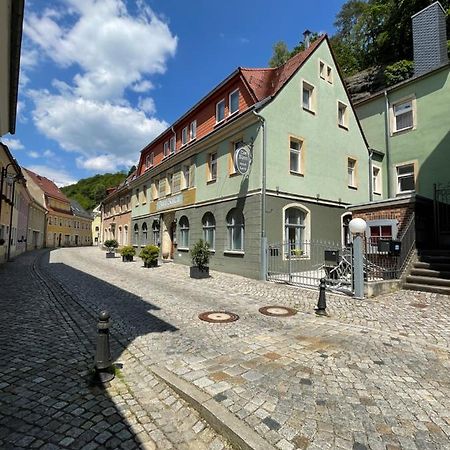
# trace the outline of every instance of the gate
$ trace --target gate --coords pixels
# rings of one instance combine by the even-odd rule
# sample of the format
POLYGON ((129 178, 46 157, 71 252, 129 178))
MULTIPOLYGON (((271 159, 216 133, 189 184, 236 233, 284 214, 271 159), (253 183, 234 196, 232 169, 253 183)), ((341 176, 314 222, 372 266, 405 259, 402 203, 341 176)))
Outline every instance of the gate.
POLYGON ((352 279, 352 257, 351 248, 342 248, 341 244, 319 241, 291 242, 268 245, 268 270, 267 279, 271 281, 282 282, 299 286, 318 288, 321 279, 325 278, 328 289, 353 294, 352 279))
POLYGON ((438 247, 442 245, 450 245, 450 183, 446 185, 434 184, 434 203, 435 241, 438 247))

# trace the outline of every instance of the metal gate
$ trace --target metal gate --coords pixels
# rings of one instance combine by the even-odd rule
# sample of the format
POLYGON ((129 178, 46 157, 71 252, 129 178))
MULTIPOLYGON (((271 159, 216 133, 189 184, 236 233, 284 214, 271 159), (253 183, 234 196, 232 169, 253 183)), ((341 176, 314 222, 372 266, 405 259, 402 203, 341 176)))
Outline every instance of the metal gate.
POLYGON ((327 288, 347 293, 353 293, 352 270, 352 248, 342 248, 341 244, 319 241, 311 241, 295 242, 291 241, 268 245, 268 280, 313 288, 317 288, 322 278, 326 280, 327 288))
POLYGON ((450 183, 446 185, 434 184, 434 211, 435 233, 435 242, 437 246, 446 245, 450 245, 450 183))

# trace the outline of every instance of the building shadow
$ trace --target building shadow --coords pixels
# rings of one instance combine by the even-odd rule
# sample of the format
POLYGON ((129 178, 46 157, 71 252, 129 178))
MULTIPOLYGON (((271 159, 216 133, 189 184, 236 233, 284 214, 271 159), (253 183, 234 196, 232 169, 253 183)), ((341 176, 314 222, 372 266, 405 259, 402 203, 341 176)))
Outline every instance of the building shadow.
POLYGON ((2 350, 2 363, 0 367, 0 385, 2 400, 0 404, 0 448, 27 448, 39 447, 80 449, 89 444, 94 448, 142 448, 142 441, 133 431, 131 424, 136 418, 129 420, 129 411, 124 397, 119 394, 126 385, 119 377, 112 383, 113 397, 102 385, 92 385, 92 372, 94 364, 97 316, 102 309, 108 309, 112 318, 111 334, 120 336, 121 346, 115 339, 111 339, 112 361, 116 362, 126 346, 140 336, 151 333, 175 332, 177 328, 151 314, 159 309, 139 297, 85 273, 63 264, 49 264, 49 251, 26 252, 10 264, 0 267, 0 346, 2 350), (77 296, 67 293, 62 286, 67 281, 79 292, 77 296), (128 328, 120 328, 119 321, 115 322, 113 317, 123 317, 126 313, 128 328), (42 257, 37 271, 31 268, 37 252, 42 257))

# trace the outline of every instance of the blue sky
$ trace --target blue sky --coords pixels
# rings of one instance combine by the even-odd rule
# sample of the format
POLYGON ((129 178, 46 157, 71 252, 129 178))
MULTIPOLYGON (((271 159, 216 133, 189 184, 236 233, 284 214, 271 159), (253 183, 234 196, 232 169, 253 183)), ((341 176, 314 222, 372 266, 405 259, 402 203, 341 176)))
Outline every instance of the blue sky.
POLYGON ((2 138, 22 165, 50 178, 61 186, 98 173, 127 169, 138 160, 140 150, 237 67, 266 67, 275 41, 284 40, 291 49, 301 40, 304 29, 333 34, 335 16, 344 2, 340 0, 261 0, 257 2, 229 0, 225 2, 208 0, 54 0, 26 0, 22 49, 18 117, 15 135, 2 138))

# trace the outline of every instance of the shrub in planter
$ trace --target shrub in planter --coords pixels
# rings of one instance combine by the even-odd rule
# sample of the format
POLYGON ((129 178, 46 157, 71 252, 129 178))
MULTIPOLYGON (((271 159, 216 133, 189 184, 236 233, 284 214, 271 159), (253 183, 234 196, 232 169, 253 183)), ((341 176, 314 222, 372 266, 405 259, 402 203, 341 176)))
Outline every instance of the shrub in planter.
POLYGON ((209 269, 208 265, 210 256, 209 247, 208 243, 200 239, 193 247, 190 251, 193 266, 190 267, 190 274, 191 278, 205 278, 209 277, 209 269))
POLYGON ((158 263, 159 251, 159 247, 152 245, 148 245, 143 248, 139 254, 139 257, 143 260, 144 264, 144 267, 157 267, 158 263))
POLYGON ((107 249, 106 258, 114 258, 115 256, 115 249, 119 247, 117 240, 113 240, 106 240, 104 243, 104 245, 107 249))
POLYGON ((133 246, 125 246, 120 249, 120 253, 122 257, 123 262, 132 262, 133 260, 133 258, 136 253, 136 251, 133 246))

